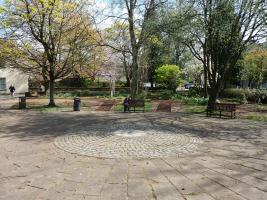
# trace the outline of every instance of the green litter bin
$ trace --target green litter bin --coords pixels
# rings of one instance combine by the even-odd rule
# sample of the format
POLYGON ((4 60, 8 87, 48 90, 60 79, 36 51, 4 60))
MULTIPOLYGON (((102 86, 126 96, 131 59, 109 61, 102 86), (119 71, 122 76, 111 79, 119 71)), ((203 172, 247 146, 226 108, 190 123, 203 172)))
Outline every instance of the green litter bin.
POLYGON ((26 109, 26 97, 19 97, 19 109, 26 109))
POLYGON ((81 99, 79 97, 75 97, 74 99, 73 108, 74 111, 80 111, 80 109, 81 99))

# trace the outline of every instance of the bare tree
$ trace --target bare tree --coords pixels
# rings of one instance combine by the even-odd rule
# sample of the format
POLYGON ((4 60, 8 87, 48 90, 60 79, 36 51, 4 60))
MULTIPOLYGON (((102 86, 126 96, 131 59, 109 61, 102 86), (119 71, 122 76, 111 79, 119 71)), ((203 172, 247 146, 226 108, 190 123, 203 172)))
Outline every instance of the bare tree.
POLYGON ((117 21, 109 27, 105 29, 105 38, 107 46, 112 48, 110 48, 113 54, 117 57, 120 62, 123 69, 126 81, 126 86, 128 87, 130 86, 131 74, 131 53, 130 38, 128 30, 128 24, 123 21, 117 21))
POLYGON ((113 15, 107 16, 115 19, 115 21, 119 21, 127 24, 127 29, 129 36, 130 41, 129 42, 129 52, 124 49, 119 49, 111 45, 107 45, 114 49, 119 51, 124 52, 126 58, 128 53, 130 54, 130 61, 127 63, 130 63, 130 82, 131 94, 134 99, 138 94, 138 90, 140 77, 139 70, 139 62, 140 50, 142 46, 148 37, 147 26, 149 26, 149 19, 156 7, 163 3, 162 1, 150 0, 123 0, 118 2, 121 5, 119 6, 121 11, 127 11, 125 12, 115 14, 117 15, 113 15))

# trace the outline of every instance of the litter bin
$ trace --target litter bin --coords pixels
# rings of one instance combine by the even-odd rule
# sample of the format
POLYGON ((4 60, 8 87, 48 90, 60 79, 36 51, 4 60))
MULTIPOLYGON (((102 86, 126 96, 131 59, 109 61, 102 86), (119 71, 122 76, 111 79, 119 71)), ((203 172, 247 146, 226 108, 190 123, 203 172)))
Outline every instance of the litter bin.
POLYGON ((25 109, 26 107, 26 97, 19 97, 19 109, 25 109))
POLYGON ((80 111, 80 107, 81 99, 79 97, 75 97, 77 98, 74 98, 73 109, 75 111, 80 111))

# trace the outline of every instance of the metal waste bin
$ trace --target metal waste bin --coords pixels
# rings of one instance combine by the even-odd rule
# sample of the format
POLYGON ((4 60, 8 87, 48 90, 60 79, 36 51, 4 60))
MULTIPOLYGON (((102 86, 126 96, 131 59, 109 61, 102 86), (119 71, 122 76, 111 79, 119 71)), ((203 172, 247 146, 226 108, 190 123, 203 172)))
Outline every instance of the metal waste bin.
POLYGON ((75 97, 77 98, 74 98, 73 109, 75 111, 80 111, 80 109, 81 99, 79 97, 75 97))
POLYGON ((26 97, 19 97, 19 109, 25 109, 26 107, 26 97))

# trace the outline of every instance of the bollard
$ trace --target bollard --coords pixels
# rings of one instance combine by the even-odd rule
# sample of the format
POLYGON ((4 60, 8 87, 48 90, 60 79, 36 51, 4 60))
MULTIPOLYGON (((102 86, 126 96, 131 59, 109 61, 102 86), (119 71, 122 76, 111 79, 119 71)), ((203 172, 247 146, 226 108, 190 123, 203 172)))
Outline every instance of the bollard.
POLYGON ((81 101, 79 97, 75 97, 74 99, 73 108, 74 111, 80 111, 80 105, 81 101))
POLYGON ((19 109, 26 109, 26 97, 19 97, 19 109))

